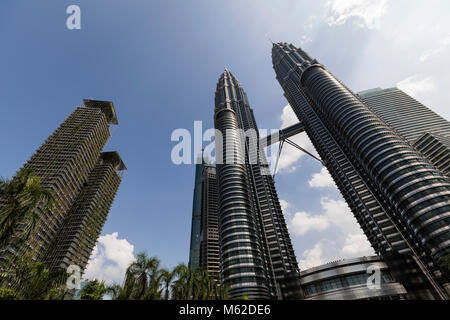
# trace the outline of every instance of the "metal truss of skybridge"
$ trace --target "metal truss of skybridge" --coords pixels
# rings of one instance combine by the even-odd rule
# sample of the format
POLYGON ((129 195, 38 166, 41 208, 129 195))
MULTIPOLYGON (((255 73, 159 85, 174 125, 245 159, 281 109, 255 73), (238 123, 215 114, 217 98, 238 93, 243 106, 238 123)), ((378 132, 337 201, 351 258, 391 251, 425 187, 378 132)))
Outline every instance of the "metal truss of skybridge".
POLYGON ((305 131, 304 125, 300 122, 295 124, 279 130, 279 131, 273 134, 260 139, 259 143, 263 148, 269 146, 278 142, 280 142, 273 175, 275 176, 277 169, 282 149, 285 142, 305 153, 318 161, 323 165, 322 160, 300 146, 291 140, 289 138, 305 131))

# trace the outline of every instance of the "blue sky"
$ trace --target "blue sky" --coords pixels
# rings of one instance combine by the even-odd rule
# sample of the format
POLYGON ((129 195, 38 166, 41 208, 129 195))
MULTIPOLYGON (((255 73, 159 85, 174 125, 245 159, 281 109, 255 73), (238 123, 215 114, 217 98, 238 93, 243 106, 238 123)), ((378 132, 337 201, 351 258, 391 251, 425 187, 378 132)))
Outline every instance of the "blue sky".
MULTIPOLYGON (((302 47, 326 66, 352 90, 398 86, 445 117, 450 118, 449 74, 450 48, 449 1, 363 0, 309 1, 292 0, 276 1, 145 0, 45 0, 41 1, 3 0, 0 4, 0 90, 1 104, 0 147, 3 152, 0 162, 0 176, 10 177, 31 155, 84 98, 111 100, 115 105, 119 120, 106 149, 119 151, 128 168, 93 257, 88 275, 117 281, 134 253, 145 250, 151 255, 156 255, 169 267, 188 260, 194 165, 173 165, 170 155, 175 143, 169 139, 176 128, 193 129, 194 120, 202 120, 204 129, 213 127, 214 90, 220 74, 226 66, 238 77, 247 93, 260 128, 278 128, 295 121, 272 70, 270 37, 273 41, 286 41, 302 47), (81 30, 68 30, 66 8, 73 3, 81 7, 81 30)), ((372 253, 345 204, 319 163, 286 146, 276 179, 276 183, 300 266, 307 267, 334 259, 372 253)), ((296 142, 312 151, 312 146, 304 134, 295 138, 296 142)))

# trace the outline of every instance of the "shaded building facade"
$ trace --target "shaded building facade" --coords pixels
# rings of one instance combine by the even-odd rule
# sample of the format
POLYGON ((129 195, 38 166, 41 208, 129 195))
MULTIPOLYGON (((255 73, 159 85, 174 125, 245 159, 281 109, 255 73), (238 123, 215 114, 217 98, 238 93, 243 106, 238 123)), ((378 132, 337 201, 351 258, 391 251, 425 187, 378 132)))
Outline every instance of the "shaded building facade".
POLYGON ((32 169, 41 179, 42 186, 51 191, 56 203, 50 211, 45 211, 37 207, 38 221, 37 229, 26 242, 18 247, 12 244, 6 246, 1 253, 1 257, 5 259, 11 256, 27 256, 35 260, 40 260, 49 263, 52 268, 65 268, 71 264, 77 264, 83 269, 87 262, 93 247, 99 235, 121 180, 119 172, 126 169, 117 152, 107 153, 101 153, 110 136, 109 125, 118 123, 112 102, 92 100, 84 100, 84 106, 76 108, 71 114, 44 143, 23 167, 32 169))
POLYGON ((277 79, 284 90, 287 99, 299 119, 303 124, 309 137, 374 249, 378 254, 393 251, 410 256, 416 261, 432 288, 429 298, 448 299, 436 263, 438 258, 448 253, 450 249, 450 229, 440 226, 436 228, 431 224, 433 219, 441 218, 450 212, 450 185, 447 177, 435 167, 402 136, 375 113, 322 65, 302 50, 288 43, 278 43, 273 45, 272 56, 277 79))

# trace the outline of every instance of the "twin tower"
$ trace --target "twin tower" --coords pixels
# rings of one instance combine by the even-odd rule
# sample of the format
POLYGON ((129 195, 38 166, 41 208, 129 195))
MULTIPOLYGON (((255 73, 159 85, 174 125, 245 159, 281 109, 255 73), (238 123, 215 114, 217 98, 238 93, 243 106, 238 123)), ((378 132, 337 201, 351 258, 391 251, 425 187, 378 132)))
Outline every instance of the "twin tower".
MULTIPOLYGON (((429 298, 448 299, 449 284, 439 266, 439 259, 450 253, 450 181, 448 176, 431 157, 426 157, 410 138, 413 134, 407 120, 400 121, 392 114, 394 109, 406 101, 394 98, 388 101, 394 104, 391 109, 377 99, 376 94, 357 95, 352 92, 322 65, 302 50, 286 43, 273 44, 272 57, 276 76, 290 104, 376 253, 394 265, 405 265, 427 283, 422 287, 409 289, 419 291, 417 298, 428 294, 429 298)), ((222 152, 223 159, 234 159, 216 164, 216 172, 203 179, 217 179, 217 206, 214 218, 216 223, 215 237, 203 235, 200 222, 191 234, 198 245, 204 237, 212 239, 219 256, 214 266, 220 274, 223 283, 230 285, 232 297, 240 297, 281 299, 295 297, 299 279, 298 266, 272 177, 263 173, 267 168, 264 153, 257 148, 258 164, 249 160, 254 150, 249 147, 249 141, 239 130, 257 129, 254 115, 242 86, 233 74, 226 69, 218 81, 215 97, 215 127, 222 133, 223 141, 234 141, 216 145, 216 152, 222 152)), ((427 124, 415 137, 422 146, 433 137, 450 136, 450 124, 424 107, 422 117, 427 124), (437 118, 442 119, 442 125, 436 126, 437 118), (433 129, 441 129, 434 136, 433 129)), ((196 252, 191 238, 191 266, 208 264, 194 258, 196 252)), ((411 113, 416 101, 404 108, 411 113)), ((409 115, 412 122, 417 121, 416 115, 409 115)), ((198 252, 207 250, 199 245, 198 252)), ((197 178, 201 180, 203 175, 197 173, 197 178)))
POLYGON ((53 193, 54 206, 49 210, 37 206, 37 227, 27 240, 19 245, 15 242, 13 236, 5 247, 0 248, 0 264, 18 257, 26 257, 30 259, 43 261, 53 270, 65 270, 72 265, 76 266, 83 272, 103 227, 121 181, 122 172, 127 169, 116 151, 102 152, 110 136, 110 125, 117 125, 118 122, 113 103, 108 101, 84 100, 84 106, 77 107, 70 115, 44 143, 23 167, 31 169, 41 180, 42 186, 53 193))

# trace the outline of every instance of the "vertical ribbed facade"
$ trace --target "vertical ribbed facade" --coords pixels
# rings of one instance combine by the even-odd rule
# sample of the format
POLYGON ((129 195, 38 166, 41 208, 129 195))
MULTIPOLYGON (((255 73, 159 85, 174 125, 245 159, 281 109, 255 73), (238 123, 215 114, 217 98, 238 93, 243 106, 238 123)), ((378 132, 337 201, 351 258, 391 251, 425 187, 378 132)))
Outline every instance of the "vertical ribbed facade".
MULTIPOLYGON (((447 177, 434 167, 402 137, 392 127, 388 125, 326 69, 302 50, 295 48, 292 44, 281 43, 274 44, 272 54, 274 68, 278 79, 293 110, 305 126, 306 131, 376 252, 380 253, 392 250, 402 253, 412 254, 426 270, 433 260, 449 252, 450 248, 450 230, 443 228, 430 232, 427 220, 450 213, 450 185, 447 177)), ((438 288, 442 297, 442 289, 438 288)))
MULTIPOLYGON (((270 298, 265 270, 263 251, 259 224, 253 206, 245 161, 245 154, 241 152, 244 143, 238 133, 239 126, 235 112, 228 107, 215 111, 215 128, 222 132, 223 140, 231 139, 235 141, 234 145, 223 144, 222 154, 225 160, 231 154, 235 154, 236 163, 230 163, 216 164, 219 195, 219 238, 222 282, 230 285, 230 293, 232 297, 238 298, 244 295, 257 299, 270 298)), ((220 151, 216 141, 216 154, 220 151)))
MULTIPOLYGON (((259 141, 259 134, 253 112, 249 105, 246 94, 236 77, 227 70, 219 78, 215 98, 215 126, 223 135, 222 151, 224 164, 217 164, 219 191, 219 226, 223 282, 232 284, 232 292, 237 292, 235 296, 246 294, 250 296, 256 294, 253 288, 264 288, 264 296, 259 296, 265 299, 267 292, 271 298, 283 298, 283 281, 286 277, 299 272, 295 256, 272 177, 270 173, 264 153, 253 147, 248 132, 254 133, 254 141, 259 141), (236 163, 229 165, 226 161, 230 152, 235 152, 234 159, 236 163), (248 255, 242 256, 240 252, 245 247, 248 251, 248 255), (230 145, 226 145, 230 135, 235 143, 230 145), (234 248, 228 252, 226 248, 234 248)), ((216 150, 220 148, 216 143, 216 150)))
POLYGON ((66 257, 77 256, 81 266, 86 264, 90 254, 89 249, 96 240, 95 234, 99 233, 103 224, 115 193, 120 182, 116 172, 111 172, 101 161, 101 153, 110 135, 109 124, 118 124, 113 105, 109 102, 90 100, 85 100, 85 106, 76 108, 72 113, 44 143, 23 167, 32 168, 41 179, 42 185, 53 193, 55 204, 51 212, 37 209, 38 219, 38 227, 26 242, 18 248, 11 245, 2 250, 1 255, 4 259, 11 254, 18 256, 26 255, 32 258, 50 262, 52 266, 65 265, 71 260, 66 257), (77 244, 78 248, 86 252, 77 252, 73 244, 78 241, 75 229, 81 230, 89 227, 87 222, 93 208, 99 208, 99 215, 94 218, 95 232, 90 232, 86 243, 77 244), (98 192, 111 192, 111 194, 102 194, 103 199, 99 198, 98 192), (92 203, 85 202, 89 196, 92 203), (77 220, 82 225, 75 225, 77 220), (57 247, 58 252, 51 250, 57 247), (64 225, 71 226, 65 229, 64 225))

